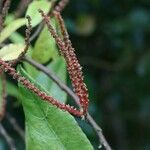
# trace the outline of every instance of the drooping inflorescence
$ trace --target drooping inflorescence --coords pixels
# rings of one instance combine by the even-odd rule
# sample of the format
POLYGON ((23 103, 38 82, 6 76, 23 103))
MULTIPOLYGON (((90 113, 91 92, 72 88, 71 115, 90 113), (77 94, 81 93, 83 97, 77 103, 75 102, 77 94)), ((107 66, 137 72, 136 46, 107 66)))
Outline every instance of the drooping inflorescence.
POLYGON ((43 11, 41 10, 39 10, 43 18, 45 23, 47 26, 49 31, 56 41, 57 44, 59 48, 60 52, 65 59, 67 64, 67 67, 74 90, 74 91, 79 98, 79 101, 83 109, 83 112, 84 116, 87 112, 89 99, 88 101, 88 92, 85 84, 83 80, 82 70, 75 53, 74 51, 75 51, 69 38, 68 32, 67 31, 63 20, 59 12, 55 11, 53 13, 54 15, 57 19, 60 25, 61 31, 62 31, 63 39, 60 38, 53 27, 50 22, 50 20, 49 16, 45 15, 43 11))
POLYGON ((15 69, 11 67, 9 63, 5 62, 2 60, 0 60, 0 64, 1 68, 16 80, 26 87, 29 91, 30 90, 40 97, 42 99, 52 104, 53 105, 54 105, 63 110, 65 110, 69 112, 74 115, 78 116, 82 116, 83 114, 83 113, 77 110, 72 106, 66 105, 61 103, 53 98, 54 97, 49 96, 44 92, 43 92, 39 89, 32 83, 29 80, 22 76, 18 73, 17 73, 15 69))

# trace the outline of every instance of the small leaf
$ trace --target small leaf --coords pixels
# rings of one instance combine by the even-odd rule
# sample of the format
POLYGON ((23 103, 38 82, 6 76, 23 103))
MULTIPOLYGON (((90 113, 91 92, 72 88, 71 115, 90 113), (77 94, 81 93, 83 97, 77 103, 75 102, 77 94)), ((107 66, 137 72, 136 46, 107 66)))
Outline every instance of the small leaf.
POLYGON ((33 59, 40 63, 45 63, 51 59, 49 58, 53 58, 57 56, 57 51, 56 44, 54 39, 49 32, 46 26, 41 33, 39 37, 36 42, 35 46, 33 50, 32 57, 33 59))
MULTIPOLYGON (((22 96, 22 98, 21 98, 26 120, 26 140, 27 150, 37 149, 40 150, 45 150, 49 149, 54 150, 58 149, 59 150, 93 150, 93 148, 85 135, 80 128, 75 120, 69 113, 65 112, 42 100, 37 96, 28 90, 20 84, 19 85, 19 90, 22 96)), ((20 68, 20 73, 31 81, 42 90, 44 90, 28 76, 23 69, 20 68)))
POLYGON ((14 32, 22 26, 26 24, 26 19, 18 19, 14 21, 4 28, 0 34, 0 43, 1 43, 5 40, 14 32))
POLYGON ((8 61, 12 60, 17 59, 19 55, 23 52, 25 46, 22 44, 10 44, 5 46, 1 49, 0 50, 0 59, 2 59, 4 61, 8 61))
POLYGON ((26 13, 26 17, 28 14, 32 19, 31 23, 33 27, 34 27, 42 21, 42 18, 39 12, 37 11, 40 9, 41 9, 46 13, 48 13, 51 7, 51 3, 47 1, 33 1, 29 6, 26 13))

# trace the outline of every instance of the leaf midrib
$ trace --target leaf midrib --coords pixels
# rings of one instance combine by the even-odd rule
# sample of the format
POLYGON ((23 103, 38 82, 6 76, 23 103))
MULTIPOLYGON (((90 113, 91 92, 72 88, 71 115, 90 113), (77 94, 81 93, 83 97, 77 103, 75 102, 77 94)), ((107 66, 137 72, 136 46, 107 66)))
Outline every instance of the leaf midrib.
MULTIPOLYGON (((60 138, 59 137, 56 133, 54 129, 53 131, 53 128, 50 124, 45 116, 45 114, 43 110, 40 106, 39 99, 37 100, 34 99, 33 96, 32 97, 34 101, 35 104, 36 102, 37 107, 42 111, 44 118, 45 121, 50 131, 52 130, 54 134, 54 135, 56 138, 56 140, 57 138, 60 144, 61 145, 62 145, 63 150, 67 150, 64 145, 60 138)), ((50 105, 51 105, 51 104, 50 103, 50 105)), ((48 106, 47 105, 47 107, 48 107, 48 106)))

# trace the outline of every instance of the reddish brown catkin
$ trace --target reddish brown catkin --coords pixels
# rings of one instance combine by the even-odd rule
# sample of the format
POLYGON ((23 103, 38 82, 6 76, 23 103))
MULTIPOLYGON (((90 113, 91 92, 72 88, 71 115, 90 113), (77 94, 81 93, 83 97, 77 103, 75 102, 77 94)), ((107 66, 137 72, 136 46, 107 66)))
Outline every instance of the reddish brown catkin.
POLYGON ((56 17, 59 22, 61 28, 62 34, 64 38, 64 42, 67 48, 68 48, 68 52, 67 54, 65 50, 64 53, 64 55, 66 58, 67 61, 70 57, 72 61, 68 62, 70 67, 69 67, 68 71, 69 69, 71 80, 76 80, 73 83, 74 89, 76 93, 80 99, 81 103, 85 110, 86 111, 87 111, 88 105, 88 92, 85 84, 84 84, 82 72, 81 67, 78 61, 75 53, 73 52, 75 51, 69 38, 69 35, 66 29, 65 24, 62 17, 61 16, 59 12, 54 12, 55 17, 56 17))
POLYGON ((67 105, 63 104, 56 100, 52 97, 49 96, 45 93, 41 91, 32 83, 24 77, 23 77, 18 73, 17 73, 15 69, 11 67, 9 63, 3 62, 5 61, 0 60, 0 65, 4 71, 8 73, 10 75, 16 80, 26 87, 29 90, 33 92, 43 100, 48 102, 63 110, 67 111, 72 114, 76 116, 83 116, 83 112, 82 112, 78 110, 72 106, 67 105))
POLYGON ((60 24, 62 31, 63 36, 64 34, 64 43, 61 39, 57 34, 55 30, 51 24, 49 20, 49 17, 45 15, 43 11, 42 10, 38 11, 40 12, 44 20, 44 21, 48 27, 49 30, 51 34, 55 39, 58 46, 62 55, 63 55, 65 59, 67 64, 67 68, 72 82, 73 87, 75 92, 79 98, 80 103, 83 109, 84 116, 87 112, 89 100, 88 99, 88 93, 85 83, 84 85, 83 77, 81 69, 81 67, 78 61, 75 53, 74 52, 74 48, 72 48, 72 45, 70 39, 69 41, 69 36, 66 30, 63 20, 58 12, 55 11, 54 14, 57 17, 60 24))

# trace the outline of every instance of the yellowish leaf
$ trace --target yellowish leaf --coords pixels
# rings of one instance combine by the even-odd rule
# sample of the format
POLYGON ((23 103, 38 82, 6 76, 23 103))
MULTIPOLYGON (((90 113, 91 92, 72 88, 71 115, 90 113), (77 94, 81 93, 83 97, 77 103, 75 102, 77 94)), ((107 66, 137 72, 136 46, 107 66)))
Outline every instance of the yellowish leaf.
POLYGON ((22 52, 23 52, 25 45, 21 44, 10 44, 5 46, 1 49, 0 50, 0 59, 2 59, 4 61, 9 61, 17 59, 22 52))

